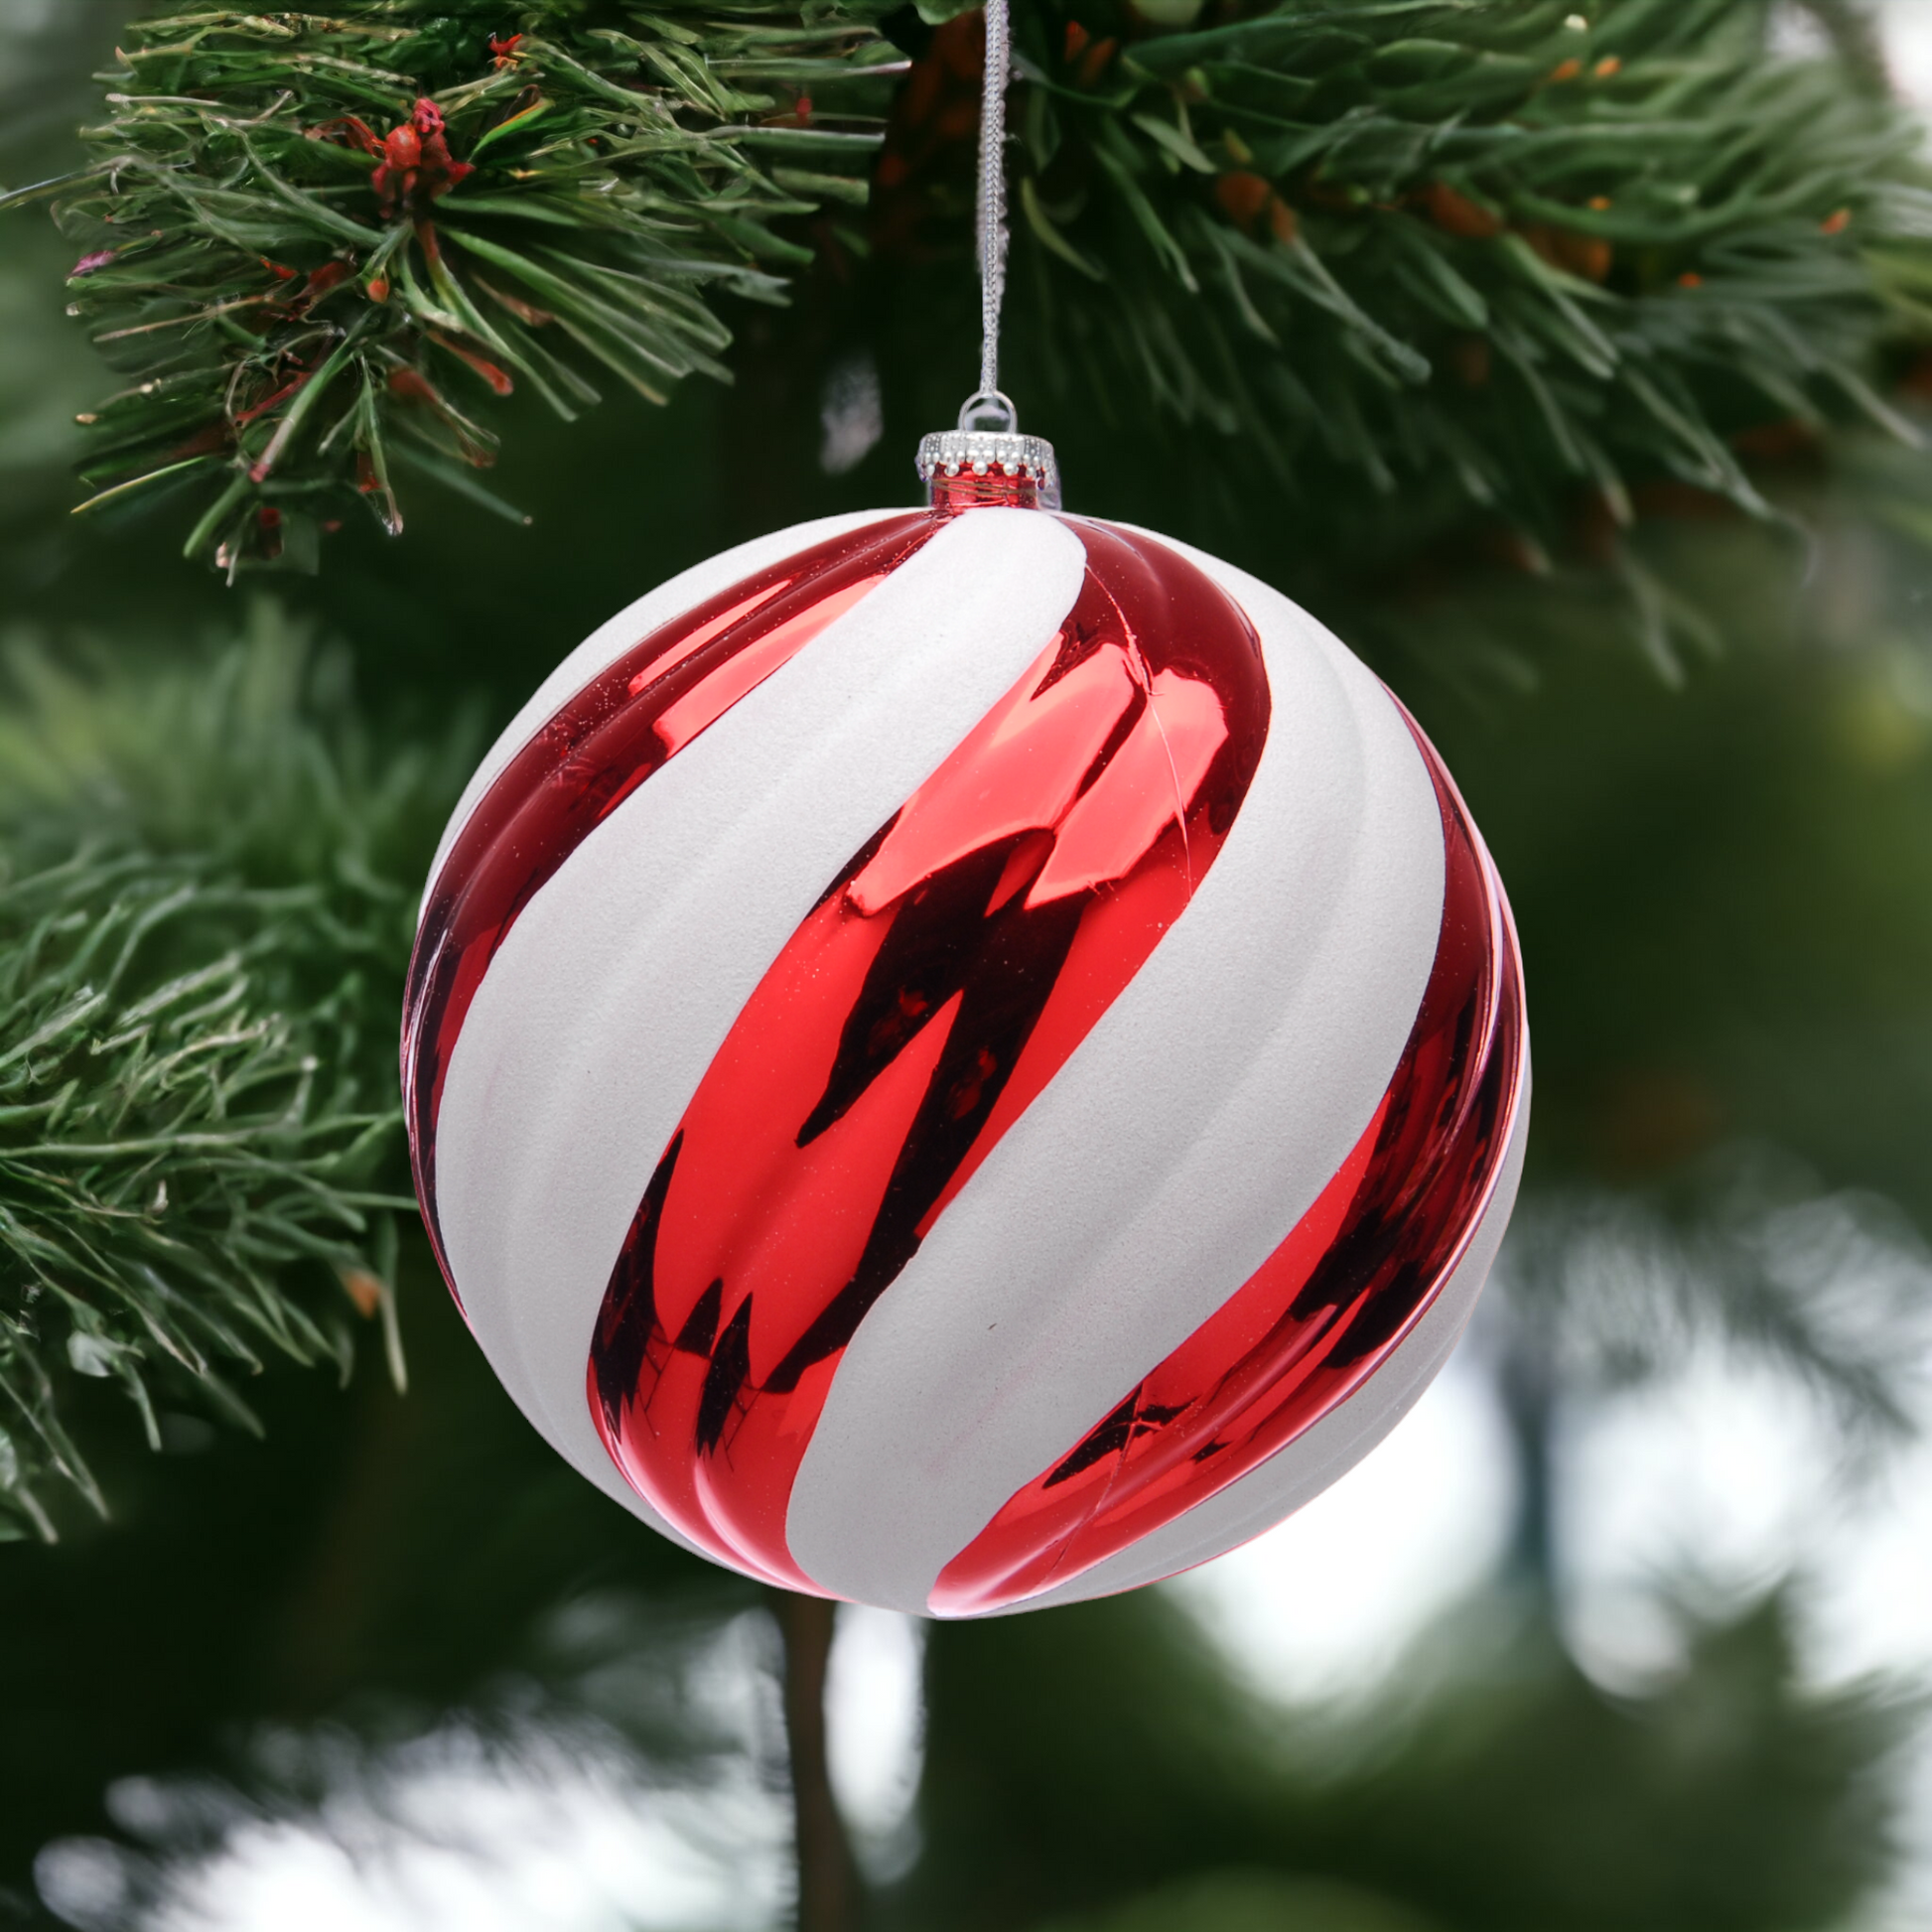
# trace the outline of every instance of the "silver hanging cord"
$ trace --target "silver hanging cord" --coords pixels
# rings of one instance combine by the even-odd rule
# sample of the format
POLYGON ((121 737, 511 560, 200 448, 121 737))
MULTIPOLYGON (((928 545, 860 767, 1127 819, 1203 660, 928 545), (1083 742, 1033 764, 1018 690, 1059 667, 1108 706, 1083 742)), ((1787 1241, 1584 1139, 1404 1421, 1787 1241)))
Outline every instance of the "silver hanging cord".
POLYGON ((1031 493, 1009 498, 1053 510, 1060 508, 1060 482, 1052 446, 1042 439, 1019 434, 1017 408, 998 387, 999 330, 1006 275, 1008 242, 1005 172, 1006 97, 1011 68, 1010 0, 984 0, 986 48, 982 103, 977 216, 983 335, 979 387, 960 408, 956 430, 925 435, 918 448, 917 469, 938 506, 954 479, 999 477, 1031 493))
POLYGON ((1006 99, 1011 68, 1010 0, 984 0, 985 46, 977 216, 979 266, 982 285, 982 350, 979 388, 959 412, 960 429, 985 428, 1012 431, 1017 427, 1017 410, 999 388, 999 330, 1006 275, 1008 240, 1005 170, 1006 99))

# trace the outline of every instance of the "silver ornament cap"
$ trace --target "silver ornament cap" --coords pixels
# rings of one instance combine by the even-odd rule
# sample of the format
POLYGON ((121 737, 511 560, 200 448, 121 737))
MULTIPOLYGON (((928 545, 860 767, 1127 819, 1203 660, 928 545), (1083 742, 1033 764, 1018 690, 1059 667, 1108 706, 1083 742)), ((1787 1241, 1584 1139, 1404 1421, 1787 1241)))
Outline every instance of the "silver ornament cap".
POLYGON ((979 392, 961 409, 958 428, 924 435, 917 449, 917 470, 935 507, 967 507, 976 504, 1020 504, 1057 510, 1061 504, 1060 480, 1052 445, 1043 438, 1019 433, 1013 403, 999 392, 979 392))
POLYGON ((976 482, 990 484, 1001 496, 1008 493, 1001 484, 1032 484, 1031 492, 1039 508, 1058 509, 1061 502, 1059 478, 1052 446, 1042 438, 1012 433, 955 430, 928 434, 920 442, 917 455, 918 477, 930 488, 960 480, 969 490, 976 482))

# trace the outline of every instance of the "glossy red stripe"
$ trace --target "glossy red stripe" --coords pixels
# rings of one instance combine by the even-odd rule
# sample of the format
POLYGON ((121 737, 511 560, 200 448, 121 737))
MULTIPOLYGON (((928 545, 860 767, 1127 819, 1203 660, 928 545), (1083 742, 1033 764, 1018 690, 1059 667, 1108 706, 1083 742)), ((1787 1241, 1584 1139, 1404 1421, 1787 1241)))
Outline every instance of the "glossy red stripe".
POLYGON ((1506 905, 1446 771, 1411 721, 1438 795, 1446 844, 1446 895, 1439 946, 1420 1012, 1389 1087, 1359 1141, 1320 1196, 1252 1278, 1044 1473, 1014 1496, 939 1577, 929 1607, 955 1616, 998 1609, 1072 1580, 1249 1472, 1358 1389, 1413 1327, 1452 1269, 1497 1179, 1514 1120, 1523 1048, 1522 979, 1506 905))
POLYGON ((451 1052, 490 960, 526 904, 580 844, 630 792, 935 534, 944 519, 921 512, 883 520, 796 553, 734 585, 650 632, 586 683, 512 758, 470 815, 431 886, 411 963, 404 1006, 402 1078, 419 1201, 453 1294, 458 1293, 443 1252, 435 1195, 436 1123, 451 1052))
POLYGON ((1035 665, 839 876, 760 983, 705 1076, 649 1184, 608 1289, 587 1369, 591 1409, 610 1451, 638 1492, 704 1549, 789 1587, 812 1588, 787 1552, 784 1520, 793 1481, 844 1346, 954 1194, 1137 971, 1212 863, 1245 796, 1266 735, 1270 700, 1258 642, 1243 613, 1203 574, 1161 544, 1069 518, 1089 561, 1074 609, 1035 665))

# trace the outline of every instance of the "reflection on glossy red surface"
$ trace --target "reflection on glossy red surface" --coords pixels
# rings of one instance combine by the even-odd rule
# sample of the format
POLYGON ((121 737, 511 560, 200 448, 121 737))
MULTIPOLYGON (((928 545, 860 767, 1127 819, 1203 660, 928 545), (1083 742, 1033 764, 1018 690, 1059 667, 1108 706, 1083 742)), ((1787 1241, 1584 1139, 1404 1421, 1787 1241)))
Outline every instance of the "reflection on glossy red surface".
POLYGON ((1138 970, 1213 861, 1244 798, 1266 737, 1270 698, 1257 640, 1244 615, 1203 573, 1160 544, 1070 518, 1089 563, 1075 608, 1033 667, 833 883, 761 982, 702 1081, 645 1193, 607 1292, 588 1368, 592 1413, 611 1452, 637 1490, 702 1548, 790 1587, 813 1587, 788 1557, 784 1529, 792 1483, 844 1347, 955 1193, 1138 970))
POLYGON ((640 783, 935 534, 940 525, 932 515, 918 512, 878 522, 786 557, 650 632, 578 691, 502 769, 469 817, 437 876, 420 926, 407 983, 402 1039, 402 1080, 419 1202, 454 1295, 457 1291, 443 1252, 435 1195, 435 1126, 450 1053, 488 964, 521 910, 585 838, 640 783))
POLYGON ((1419 731, 1415 733, 1438 792, 1447 846, 1446 901, 1439 948, 1419 1017, 1382 1104, 1332 1181, 1261 1269, 1053 1466, 1013 1497, 942 1574, 929 1604, 937 1614, 984 1613, 1071 1580, 1248 1472, 1355 1391, 1412 1328, 1456 1261, 1495 1181, 1513 1122, 1524 1035, 1520 973, 1506 907, 1447 775, 1419 731))

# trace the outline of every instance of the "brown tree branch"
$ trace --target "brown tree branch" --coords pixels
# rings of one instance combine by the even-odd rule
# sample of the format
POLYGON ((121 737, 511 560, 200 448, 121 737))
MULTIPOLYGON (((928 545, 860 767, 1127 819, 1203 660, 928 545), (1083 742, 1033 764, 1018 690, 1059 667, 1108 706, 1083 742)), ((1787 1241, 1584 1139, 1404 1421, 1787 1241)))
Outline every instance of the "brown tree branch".
POLYGON ((772 1608, 782 1634, 785 1662, 783 1694, 795 1814, 798 1932, 858 1932, 861 1884, 847 1834, 831 1788, 826 1750, 825 1690, 836 1605, 825 1599, 774 1589, 772 1608))

